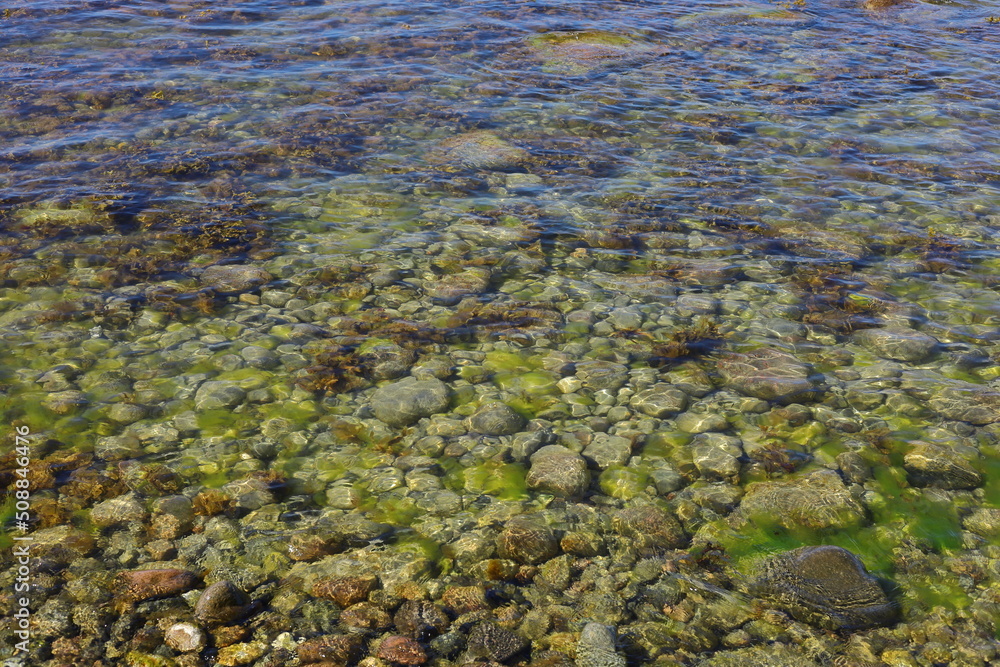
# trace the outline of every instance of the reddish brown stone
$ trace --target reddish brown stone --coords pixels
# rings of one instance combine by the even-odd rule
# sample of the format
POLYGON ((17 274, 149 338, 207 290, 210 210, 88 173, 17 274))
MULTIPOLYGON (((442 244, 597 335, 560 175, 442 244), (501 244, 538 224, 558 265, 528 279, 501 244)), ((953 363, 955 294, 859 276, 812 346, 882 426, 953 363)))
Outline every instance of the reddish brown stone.
POLYGON ((317 580, 312 587, 312 592, 314 596, 332 600, 341 607, 345 608, 367 599, 371 591, 375 589, 378 582, 377 578, 373 576, 363 577, 343 577, 317 580))
POLYGON ((156 569, 121 572, 116 576, 115 585, 118 601, 125 604, 166 597, 174 596, 194 588, 198 582, 198 578, 193 572, 177 569, 156 569))
POLYGON ((382 641, 376 653, 376 657, 396 663, 406 665, 420 665, 427 661, 427 656, 420 644, 414 640, 404 636, 394 635, 386 638, 382 641))

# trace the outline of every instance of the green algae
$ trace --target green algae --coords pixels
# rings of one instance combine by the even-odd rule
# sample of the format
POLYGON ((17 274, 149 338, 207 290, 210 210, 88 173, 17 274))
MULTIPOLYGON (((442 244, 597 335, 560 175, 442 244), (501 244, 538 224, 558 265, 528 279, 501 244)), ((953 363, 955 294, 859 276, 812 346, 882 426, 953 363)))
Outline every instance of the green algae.
POLYGON ((644 471, 635 468, 620 466, 610 466, 601 473, 598 480, 599 487, 604 494, 620 500, 630 500, 644 493, 649 481, 649 477, 644 471))

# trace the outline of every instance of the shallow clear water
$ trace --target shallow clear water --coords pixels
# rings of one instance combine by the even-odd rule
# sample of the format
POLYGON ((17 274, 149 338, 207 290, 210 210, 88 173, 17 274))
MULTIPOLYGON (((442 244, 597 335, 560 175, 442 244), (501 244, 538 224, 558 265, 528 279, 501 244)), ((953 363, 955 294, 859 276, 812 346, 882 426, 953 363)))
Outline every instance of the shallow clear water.
MULTIPOLYGON (((476 530, 495 531, 510 514, 546 512, 553 497, 527 484, 517 435, 540 430, 577 452, 603 432, 631 439, 631 455, 611 466, 589 458, 594 482, 579 504, 611 509, 642 500, 670 507, 697 549, 719 546, 738 567, 749 554, 824 542, 859 552, 870 570, 896 581, 905 622, 920 625, 935 608, 958 614, 984 601, 993 574, 953 569, 920 578, 949 559, 994 562, 997 534, 967 517, 997 507, 998 410, 982 418, 961 411, 941 388, 992 389, 1000 375, 996 342, 1000 337, 1000 125, 1000 25, 987 1, 873 3, 807 0, 787 3, 682 2, 40 2, 5 10, 0 21, 0 360, 5 422, 30 426, 35 455, 55 472, 36 479, 40 531, 69 523, 97 538, 95 557, 114 571, 172 559, 115 542, 116 525, 95 524, 88 509, 128 490, 150 506, 159 496, 227 489, 233 521, 270 507, 286 516, 361 514, 393 527, 396 546, 419 544, 431 554, 426 578, 483 574, 448 548, 464 530, 446 522, 420 482, 395 478, 420 466, 396 457, 423 455, 476 530), (727 519, 750 484, 795 479, 823 468, 838 469, 863 509, 863 519, 813 530, 727 519), (825 377, 803 424, 776 401, 752 406, 723 361, 762 347, 782 349, 825 377), (446 380, 451 402, 420 426, 385 425, 372 412, 373 387, 409 373, 411 366, 446 380), (905 459, 922 440, 945 443, 983 477, 975 484, 954 487, 953 470, 922 478, 905 459), (727 421, 704 431, 637 406, 632 396, 665 381, 685 389, 684 414, 719 414, 727 421), (688 442, 703 432, 739 437, 736 472, 728 476, 696 461, 688 442), (530 422, 485 439, 465 419, 499 400, 530 422), (622 394, 578 382, 574 361, 621 363, 629 374, 622 394), (857 332, 899 328, 933 338, 933 350, 894 355, 857 332), (204 267, 230 264, 264 268, 268 279, 233 290, 205 278, 204 267), (196 398, 205 379, 239 384, 243 398, 225 406, 196 398), (236 483, 267 484, 268 502, 237 501, 236 483), (872 474, 852 480, 839 454, 857 452, 872 474), (274 361, 251 361, 248 346, 273 351, 274 361), (907 549, 927 562, 908 571, 907 549), (491 516, 474 499, 506 508, 491 516)), ((634 631, 626 641, 636 664, 666 656, 689 665, 740 642, 701 644, 685 635, 657 654, 634 631)), ((293 565, 283 553, 267 575, 282 578, 293 565)), ((993 626, 969 611, 978 638, 993 626)), ((236 547, 235 568, 256 560, 236 547)))

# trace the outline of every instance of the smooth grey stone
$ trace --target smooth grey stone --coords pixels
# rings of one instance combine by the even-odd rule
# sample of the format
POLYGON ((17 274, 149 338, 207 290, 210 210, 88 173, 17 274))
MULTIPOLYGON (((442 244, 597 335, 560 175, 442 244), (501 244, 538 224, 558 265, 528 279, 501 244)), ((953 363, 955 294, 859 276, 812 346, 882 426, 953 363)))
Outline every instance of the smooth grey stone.
POLYGON ((614 627, 592 622, 584 626, 577 643, 576 654, 576 667, 625 667, 626 659, 615 652, 615 632, 614 627))
POLYGON ((604 433, 597 433, 593 440, 582 452, 584 458, 601 470, 617 465, 623 465, 631 458, 632 448, 631 441, 623 437, 611 435, 604 433))
POLYGON ((400 427, 409 425, 425 417, 448 410, 450 394, 448 387, 438 379, 418 380, 412 378, 405 379, 379 388, 372 397, 372 408, 376 417, 390 426, 400 427))
POLYGON ((205 381, 199 388, 195 396, 195 404, 198 411, 232 408, 241 404, 246 399, 246 392, 234 382, 228 381, 205 381))
POLYGON ((687 407, 688 399, 687 395, 679 389, 667 384, 659 384, 643 390, 634 395, 628 403, 631 407, 651 417, 662 418, 682 411, 687 407))
POLYGON ((471 416, 469 422, 470 430, 487 435, 511 435, 521 430, 525 422, 524 418, 504 403, 498 402, 492 402, 483 406, 471 416))

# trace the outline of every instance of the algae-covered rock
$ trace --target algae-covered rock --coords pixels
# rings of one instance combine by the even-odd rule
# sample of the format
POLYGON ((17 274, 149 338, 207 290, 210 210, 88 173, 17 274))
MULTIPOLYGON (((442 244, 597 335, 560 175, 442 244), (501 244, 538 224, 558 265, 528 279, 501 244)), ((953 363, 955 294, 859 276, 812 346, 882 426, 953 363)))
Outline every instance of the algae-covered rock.
POLYGON ((534 36, 528 40, 529 49, 543 62, 543 69, 555 73, 570 75, 581 75, 610 67, 634 66, 666 53, 667 49, 661 46, 645 43, 627 36, 599 30, 555 31, 534 36))
POLYGON ((787 611, 800 620, 829 629, 855 629, 890 624, 896 616, 896 608, 889 600, 876 579, 869 575, 864 565, 854 554, 841 547, 826 545, 802 547, 777 556, 764 564, 761 573, 748 587, 749 592, 787 611))
POLYGON ((951 447, 944 445, 919 441, 911 441, 911 450, 904 455, 904 465, 909 481, 915 486, 932 486, 947 489, 972 489, 982 485, 983 475, 975 469, 970 460, 951 447))
POLYGON ((739 524, 747 520, 774 523, 790 530, 817 530, 855 527, 865 522, 864 508, 849 492, 836 472, 829 470, 822 470, 784 480, 761 482, 750 486, 734 517, 739 524))

